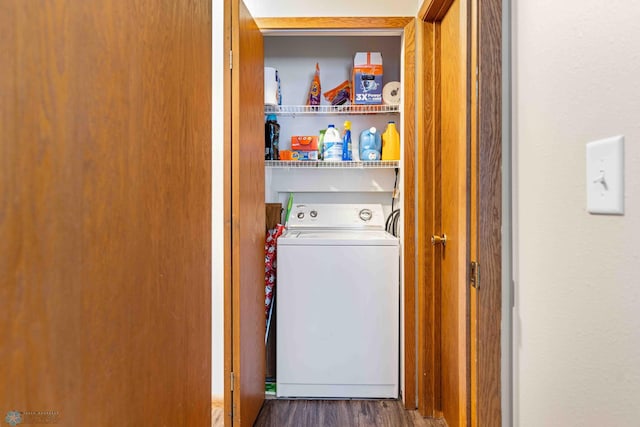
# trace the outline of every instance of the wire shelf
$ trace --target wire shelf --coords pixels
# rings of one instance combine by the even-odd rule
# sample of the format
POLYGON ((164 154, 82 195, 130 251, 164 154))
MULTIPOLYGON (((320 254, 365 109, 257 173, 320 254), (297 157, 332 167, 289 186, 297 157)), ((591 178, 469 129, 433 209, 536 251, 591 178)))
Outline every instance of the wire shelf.
POLYGON ((315 161, 293 161, 271 160, 266 160, 264 165, 268 168, 318 168, 325 169, 329 168, 354 169, 379 168, 398 168, 400 161, 315 161))
POLYGON ((354 114, 377 114, 400 113, 400 105, 359 105, 349 104, 347 105, 339 105, 335 106, 329 105, 312 106, 304 105, 278 105, 280 106, 265 105, 265 114, 288 115, 294 116, 299 115, 331 115, 354 114))

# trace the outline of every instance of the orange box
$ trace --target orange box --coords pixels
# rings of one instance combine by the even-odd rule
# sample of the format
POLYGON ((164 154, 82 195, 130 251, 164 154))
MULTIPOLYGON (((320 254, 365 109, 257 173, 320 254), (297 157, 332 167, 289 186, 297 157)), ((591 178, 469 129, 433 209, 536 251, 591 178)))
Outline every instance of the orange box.
POLYGON ((290 150, 280 150, 279 154, 280 158, 280 160, 294 160, 293 156, 294 152, 290 150))
POLYGON ((291 136, 291 149, 294 151, 318 151, 318 136, 291 136))

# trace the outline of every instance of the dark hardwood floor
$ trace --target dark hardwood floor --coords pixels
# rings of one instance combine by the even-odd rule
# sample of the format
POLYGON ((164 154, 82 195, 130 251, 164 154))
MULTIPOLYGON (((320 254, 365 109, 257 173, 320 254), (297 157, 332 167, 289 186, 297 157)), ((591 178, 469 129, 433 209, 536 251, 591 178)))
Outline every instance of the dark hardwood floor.
POLYGON ((446 423, 442 420, 424 418, 416 411, 406 411, 401 402, 396 400, 266 400, 254 427, 367 427, 371 426, 388 427, 446 427, 446 423))

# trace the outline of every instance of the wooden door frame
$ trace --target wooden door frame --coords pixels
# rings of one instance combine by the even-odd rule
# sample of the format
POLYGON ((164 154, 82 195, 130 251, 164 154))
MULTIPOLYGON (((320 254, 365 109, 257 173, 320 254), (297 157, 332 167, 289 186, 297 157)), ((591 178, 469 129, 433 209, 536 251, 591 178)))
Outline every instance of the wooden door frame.
POLYGON ((404 386, 405 393, 403 398, 406 409, 417 409, 416 332, 416 259, 416 255, 415 162, 415 70, 416 48, 415 44, 417 21, 414 17, 291 17, 289 18, 256 18, 256 22, 262 31, 304 30, 343 30, 347 31, 358 30, 397 30, 404 35, 404 70, 403 126, 404 130, 403 169, 403 197, 404 257, 402 266, 404 273, 404 374, 405 381, 404 386))
MULTIPOLYGON (((501 78, 502 9, 501 0, 483 0, 470 2, 478 19, 477 26, 473 25, 472 44, 474 48, 472 63, 478 67, 478 95, 471 109, 478 133, 471 138, 477 141, 475 164, 472 168, 477 184, 472 195, 477 201, 476 229, 478 262, 482 272, 480 288, 477 292, 476 337, 469 337, 469 342, 477 346, 475 373, 477 380, 471 382, 475 399, 469 406, 477 409, 477 414, 470 416, 474 424, 483 427, 501 426, 501 270, 502 180, 501 161, 502 151, 501 78)), ((421 413, 428 416, 441 416, 441 408, 439 336, 440 331, 439 292, 439 270, 428 237, 439 231, 440 217, 436 200, 440 199, 439 189, 440 123, 440 78, 439 23, 455 0, 425 0, 420 8, 418 16, 417 58, 418 92, 417 124, 418 142, 416 149, 417 175, 417 229, 420 230, 416 247, 418 260, 424 260, 417 266, 417 276, 419 293, 418 298, 418 406, 421 413)))
MULTIPOLYGON (((231 427, 233 423, 232 411, 233 407, 233 401, 231 379, 231 374, 233 367, 233 325, 232 274, 232 190, 231 186, 232 178, 232 165, 231 161, 232 147, 232 106, 231 102, 232 94, 231 83, 232 79, 231 60, 230 55, 223 54, 224 79, 224 89, 223 93, 224 99, 224 146, 223 150, 224 162, 224 187, 223 192, 224 204, 223 208, 224 258, 224 294, 223 298, 224 304, 224 376, 224 390, 224 427, 231 427)), ((231 9, 231 1, 224 0, 224 52, 231 52, 232 48, 231 41, 232 28, 231 9)))

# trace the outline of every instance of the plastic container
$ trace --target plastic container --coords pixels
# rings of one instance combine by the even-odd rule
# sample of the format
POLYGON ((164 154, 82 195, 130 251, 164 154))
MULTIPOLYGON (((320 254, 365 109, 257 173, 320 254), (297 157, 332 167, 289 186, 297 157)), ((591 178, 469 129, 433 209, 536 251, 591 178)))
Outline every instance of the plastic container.
POLYGON ((360 160, 359 151, 359 138, 356 136, 354 139, 352 136, 351 143, 351 149, 352 161, 358 161, 360 160))
POLYGON ((326 130, 327 129, 323 129, 319 131, 318 146, 318 156, 319 160, 323 160, 323 152, 324 138, 326 130))
POLYGON ((343 148, 342 155, 342 161, 352 161, 352 153, 351 130, 351 121, 345 121, 344 124, 343 143, 342 150, 343 148))
POLYGON ((330 124, 327 129, 323 141, 323 157, 324 161, 342 161, 343 147, 343 142, 342 138, 340 134, 333 124, 330 124))
POLYGON ((279 77, 278 72, 275 68, 269 67, 264 67, 264 105, 281 105, 281 96, 280 81, 279 77))
POLYGON ((380 132, 374 127, 365 130, 360 133, 359 144, 360 161, 371 161, 380 160, 381 156, 381 149, 382 145, 380 132))
POLYGON ((265 125, 265 160, 279 160, 279 142, 280 126, 277 122, 277 117, 272 114, 267 116, 267 119, 265 125))
POLYGON ((382 135, 382 160, 400 160, 400 140, 398 132, 394 121, 388 121, 387 127, 385 131, 382 135))

